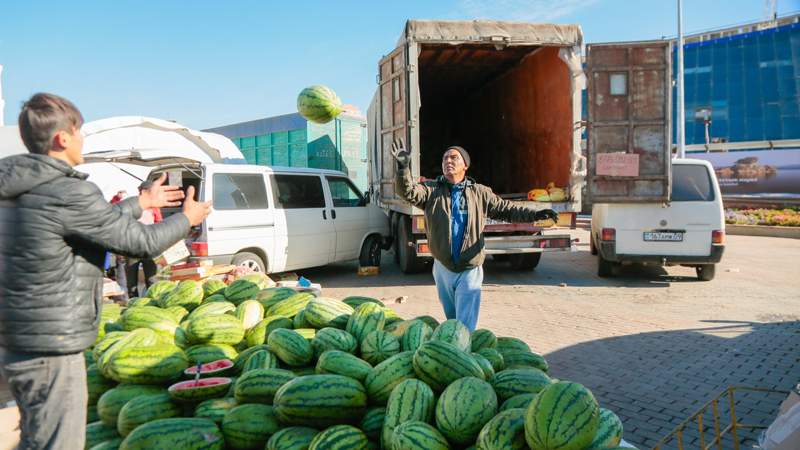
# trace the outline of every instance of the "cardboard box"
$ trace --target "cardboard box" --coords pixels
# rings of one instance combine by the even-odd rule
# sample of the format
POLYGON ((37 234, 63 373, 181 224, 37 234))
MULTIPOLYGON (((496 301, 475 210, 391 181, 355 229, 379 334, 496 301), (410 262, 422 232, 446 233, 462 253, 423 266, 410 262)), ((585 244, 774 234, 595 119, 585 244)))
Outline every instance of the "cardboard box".
POLYGON ((185 243, 182 239, 170 247, 157 257, 155 259, 156 264, 163 266, 171 265, 188 258, 190 254, 189 250, 185 243))

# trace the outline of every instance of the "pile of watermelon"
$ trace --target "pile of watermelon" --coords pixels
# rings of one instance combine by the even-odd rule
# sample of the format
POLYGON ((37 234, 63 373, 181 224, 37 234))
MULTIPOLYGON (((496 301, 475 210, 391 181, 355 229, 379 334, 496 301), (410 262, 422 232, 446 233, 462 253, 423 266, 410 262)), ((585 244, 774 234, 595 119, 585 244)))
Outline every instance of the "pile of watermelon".
POLYGON ((622 439, 622 425, 615 413, 600 407, 590 391, 579 384, 550 377, 547 362, 523 341, 480 329, 471 334, 458 320, 439 322, 430 315, 404 320, 376 298, 350 297, 340 300, 273 286, 266 276, 252 273, 227 285, 219 281, 158 282, 149 289, 146 297, 133 299, 125 309, 113 304, 104 305, 99 335, 93 348, 86 352, 89 400, 86 449, 113 449, 224 449, 311 450, 344 449, 434 450, 472 448, 486 450, 514 449, 571 450, 616 448, 622 439))

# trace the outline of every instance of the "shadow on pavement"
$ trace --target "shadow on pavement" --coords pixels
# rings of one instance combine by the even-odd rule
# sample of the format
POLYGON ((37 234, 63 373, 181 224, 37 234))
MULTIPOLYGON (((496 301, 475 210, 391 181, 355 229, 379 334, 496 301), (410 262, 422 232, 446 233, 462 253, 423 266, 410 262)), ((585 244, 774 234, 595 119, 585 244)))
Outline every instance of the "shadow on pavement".
MULTIPOLYGON (((634 334, 586 342, 546 354, 553 376, 582 383, 592 390, 601 405, 614 411, 623 421, 626 440, 641 448, 650 448, 708 401, 731 385, 788 390, 800 381, 800 316, 786 316, 786 321, 767 323, 721 321, 707 320, 709 327, 703 328, 634 334)), ((735 410, 739 421, 751 424, 768 425, 773 420, 784 394, 736 394, 735 410)), ((699 434, 697 424, 693 423, 684 435, 684 448, 698 448, 699 434)), ((723 427, 730 422, 727 400, 720 409, 723 427)), ((761 431, 748 431, 739 434, 752 442, 761 431)), ((714 426, 709 413, 704 421, 707 426, 714 426)), ((707 444, 714 428, 708 428, 706 437, 707 444)))

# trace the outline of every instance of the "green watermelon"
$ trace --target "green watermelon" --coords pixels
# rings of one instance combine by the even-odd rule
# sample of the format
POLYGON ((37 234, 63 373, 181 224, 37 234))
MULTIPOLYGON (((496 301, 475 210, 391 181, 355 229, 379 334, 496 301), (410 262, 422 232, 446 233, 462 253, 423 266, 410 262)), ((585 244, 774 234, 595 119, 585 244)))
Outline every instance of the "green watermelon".
POLYGON ((229 345, 223 344, 208 344, 204 345, 194 345, 185 349, 184 352, 189 361, 190 365, 195 365, 199 363, 203 364, 208 363, 222 359, 236 360, 238 353, 234 348, 229 345))
POLYGON ((599 418, 597 431, 589 447, 590 450, 601 450, 614 448, 620 445, 623 434, 623 426, 621 421, 617 415, 608 409, 599 408, 599 418))
POLYGON ((505 411, 509 409, 513 409, 517 408, 526 409, 530 404, 539 394, 533 393, 522 393, 524 394, 519 394, 505 400, 500 407, 500 411, 505 411))
POLYGON ((147 347, 126 347, 115 353, 108 363, 107 371, 111 378, 122 383, 145 384, 160 384, 178 379, 189 364, 188 359, 180 348, 170 345, 159 345, 147 347))
POLYGON ((483 427, 478 436, 476 447, 482 450, 523 450, 528 448, 525 438, 525 409, 510 409, 498 414, 493 418, 483 427))
POLYGON ((277 329, 270 333, 268 340, 268 344, 271 350, 278 358, 289 366, 298 367, 305 365, 312 361, 313 355, 313 351, 310 342, 295 330, 277 329))
POLYGON ((133 297, 128 300, 127 309, 144 306, 159 306, 157 299, 146 297, 133 297))
POLYGON ((481 368, 484 374, 484 378, 487 380, 491 379, 494 376, 495 372, 492 365, 490 361, 482 355, 478 353, 472 353, 471 355, 481 368))
POLYGON ((259 272, 255 272, 240 277, 237 279, 249 281, 257 284, 261 290, 273 287, 275 286, 275 282, 267 275, 263 273, 259 272))
POLYGON ((398 384, 407 379, 411 378, 415 378, 415 372, 413 364, 414 352, 401 352, 377 365, 372 370, 365 380, 364 385, 368 393, 370 402, 375 405, 385 405, 387 402, 392 391, 398 384))
POLYGON ((433 330, 437 328, 440 324, 438 320, 431 316, 427 315, 422 315, 424 316, 419 316, 414 319, 415 320, 419 320, 424 322, 433 330))
POLYGON ((449 343, 437 340, 431 340, 421 345, 414 354, 413 363, 414 370, 418 378, 424 381, 436 391, 441 391, 457 379, 470 376, 480 378, 484 378, 484 372, 472 356, 449 343))
POLYGON ((506 368, 511 369, 515 368, 532 367, 547 372, 549 368, 548 364, 542 356, 535 353, 515 350, 509 350, 502 354, 503 356, 506 368))
POLYGON ((225 288, 224 295, 227 301, 237 305, 246 300, 255 299, 261 289, 258 284, 250 280, 239 278, 225 288))
POLYGON ((299 334, 306 339, 309 343, 312 342, 312 341, 316 334, 317 330, 313 328, 298 328, 293 330, 299 334))
POLYGON ((329 350, 322 353, 317 360, 316 373, 321 374, 337 374, 353 378, 363 383, 373 368, 369 363, 349 353, 337 350, 329 350))
POLYGON ((313 327, 319 329, 329 327, 344 329, 348 323, 350 316, 354 313, 354 309, 348 305, 336 299, 323 297, 317 297, 310 301, 306 306, 304 312, 304 319, 313 327))
POLYGON ((519 369, 506 369, 495 374, 490 381, 498 396, 503 400, 505 400, 517 395, 525 393, 537 393, 547 386, 551 384, 552 380, 543 372, 534 368, 521 368, 519 369))
POLYGON ((361 422, 359 427, 367 436, 371 441, 379 441, 381 435, 385 419, 386 409, 385 407, 377 407, 368 409, 361 422))
POLYGON ((112 326, 119 320, 121 313, 121 307, 114 303, 104 303, 101 308, 100 321, 98 329, 98 334, 95 340, 95 343, 99 342, 106 333, 106 326, 112 326))
POLYGON ((280 429, 279 424, 272 406, 259 404, 245 404, 232 408, 225 416, 222 423, 222 429, 228 448, 245 450, 254 448, 263 449, 270 437, 280 429))
POLYGON ((314 438, 319 432, 313 428, 296 426, 284 428, 273 434, 267 442, 265 450, 307 450, 314 438))
POLYGON ((185 280, 178 283, 176 287, 159 299, 160 305, 165 308, 176 306, 181 306, 190 311, 194 309, 202 303, 204 294, 202 285, 199 281, 191 280, 185 280))
POLYGON ((245 331, 250 330, 262 320, 264 315, 264 308, 257 300, 246 300, 237 306, 235 314, 237 318, 241 321, 245 331))
POLYGON ((337 350, 349 353, 354 353, 358 347, 358 343, 352 335, 345 331, 335 328, 329 327, 318 330, 311 342, 314 353, 316 357, 329 350, 337 350))
POLYGON ((402 351, 415 351, 424 343, 430 340, 433 330, 424 322, 420 320, 414 320, 410 326, 404 332, 400 341, 402 351))
POLYGON ((293 318, 296 314, 305 309, 308 303, 314 298, 313 294, 304 292, 300 293, 296 293, 272 306, 267 310, 266 317, 273 316, 283 316, 289 318, 293 318))
POLYGON ((162 449, 175 450, 182 449, 224 450, 225 446, 224 438, 222 433, 213 421, 200 418, 169 418, 165 419, 159 419, 143 424, 132 431, 123 441, 119 450, 147 450, 162 449))
POLYGON ((531 403, 526 411, 525 422, 525 435, 527 443, 531 448, 547 450, 581 450, 586 448, 590 445, 597 434, 599 419, 599 407, 592 393, 581 384, 569 382, 556 382, 544 387, 536 398, 531 403))
POLYGON ((176 288, 177 284, 176 282, 167 280, 162 280, 156 282, 149 287, 145 293, 144 297, 148 297, 153 299, 158 300, 164 295, 170 292, 176 288))
POLYGON ((223 377, 211 377, 209 378, 201 378, 197 380, 189 380, 176 383, 170 386, 168 390, 169 394, 174 401, 181 402, 199 402, 213 398, 219 398, 225 396, 233 382, 231 378, 223 377))
POLYGON ((450 343, 462 351, 468 351, 470 348, 470 335, 469 330, 463 323, 456 319, 451 319, 445 321, 435 328, 430 338, 430 340, 450 343))
POLYGON ((117 437, 100 443, 96 445, 88 449, 90 450, 118 450, 123 440, 123 437, 117 437))
POLYGON ((107 425, 102 422, 99 421, 87 424, 85 434, 85 448, 90 448, 109 440, 115 439, 120 437, 116 427, 107 425))
POLYGON ((100 421, 100 419, 96 406, 89 405, 87 408, 87 418, 86 422, 87 424, 95 422, 100 421))
POLYGON ((492 348, 484 348, 477 351, 476 353, 486 358, 492 365, 494 372, 498 372, 505 369, 505 364, 504 360, 503 355, 499 353, 496 349, 492 348))
POLYGON ((531 348, 525 342, 520 339, 512 337, 499 337, 496 339, 496 343, 495 347, 501 354, 505 354, 506 351, 519 351, 532 352, 531 348))
POLYGON ((306 311, 307 310, 303 309, 295 315, 292 321, 293 325, 292 325, 294 329, 307 328, 313 326, 308 322, 306 321, 305 316, 306 311))
POLYGON ((259 350, 251 355, 247 360, 242 370, 242 374, 251 370, 258 369, 271 369, 279 367, 279 362, 277 356, 268 350, 259 350))
POLYGON ((294 289, 286 287, 274 287, 260 290, 255 299, 260 302, 265 309, 268 312, 271 307, 280 302, 297 293, 294 289))
POLYGON ((184 376, 194 379, 199 370, 201 378, 210 377, 217 377, 229 374, 234 370, 234 363, 229 359, 222 359, 199 365, 193 365, 184 370, 184 376))
POLYGON ((133 331, 124 336, 115 342, 106 350, 102 354, 97 360, 96 364, 101 374, 107 378, 112 378, 109 369, 109 363, 116 353, 124 349, 129 348, 147 347, 157 344, 160 340, 157 333, 150 329, 145 328, 141 328, 133 331))
POLYGON ((224 295, 224 291, 222 292, 213 294, 205 298, 204 299, 202 304, 209 303, 211 303, 223 301, 223 302, 227 301, 227 300, 224 295))
POLYGON ((358 306, 351 315, 346 325, 346 331, 351 334, 355 338, 357 342, 362 342, 367 335, 374 331, 382 331, 385 324, 385 314, 382 306, 375 303, 367 302, 358 306))
POLYGON ((280 316, 269 316, 260 321, 252 328, 246 331, 245 339, 249 347, 264 344, 270 333, 276 329, 282 328, 289 329, 293 329, 293 321, 288 318, 280 316))
POLYGON ((237 355, 234 359, 234 372, 241 372, 246 364, 248 360, 251 356, 259 351, 264 350, 269 351, 269 347, 265 344, 249 347, 237 355))
POLYGON ((364 433, 356 427, 349 425, 337 425, 326 429, 314 437, 309 446, 309 450, 369 450, 368 439, 364 433))
POLYGON ((116 331, 114 332, 110 332, 105 335, 97 342, 92 350, 91 362, 89 364, 93 363, 96 364, 101 358, 103 354, 117 342, 129 334, 129 332, 123 331, 116 331))
POLYGON ((436 401, 433 391, 424 382, 414 379, 407 379, 398 384, 391 393, 388 400, 381 437, 383 448, 391 448, 393 433, 396 427, 408 421, 414 421, 431 422, 434 416, 434 410, 436 401))
POLYGON ((223 398, 215 398, 206 400, 199 403, 195 408, 193 416, 199 418, 203 418, 213 420, 216 424, 221 424, 228 411, 238 405, 237 401, 231 397, 225 397, 223 398))
POLYGON ((150 394, 157 394, 163 392, 163 388, 157 386, 124 384, 109 390, 101 395, 97 403, 97 411, 101 421, 108 427, 113 427, 116 432, 118 414, 125 404, 132 399, 138 397, 150 394))
POLYGON ((297 108, 299 113, 306 119, 314 123, 320 124, 324 124, 329 122, 335 118, 344 110, 341 101, 334 91, 327 87, 322 85, 313 85, 302 90, 299 95, 297 101, 297 108))
POLYGON ((446 388, 440 396, 436 405, 435 417, 437 427, 447 439, 460 445, 467 445, 474 442, 484 425, 496 415, 498 406, 497 396, 489 383, 481 379, 473 377, 465 377, 455 381, 446 388))
POLYGON ((236 311, 236 306, 227 301, 219 301, 215 302, 203 303, 192 311, 184 320, 190 321, 202 316, 215 315, 220 315, 235 311, 236 311))
POLYGON ((274 404, 277 415, 281 422, 288 425, 299 425, 315 427, 321 427, 349 423, 359 423, 366 409, 367 397, 364 387, 356 380, 339 375, 309 375, 294 379, 281 387, 275 395, 274 404))
POLYGON ((143 328, 147 328, 166 336, 174 336, 175 330, 178 326, 178 322, 170 311, 153 306, 144 306, 126 310, 120 318, 120 323, 125 331, 132 331, 143 328))
POLYGON ((212 295, 219 293, 224 293, 224 291, 227 286, 222 280, 211 278, 206 280, 203 284, 204 300, 212 295))
POLYGON ((141 396, 132 399, 123 406, 118 415, 117 424, 117 429, 120 435, 125 437, 138 426, 156 419, 160 419, 180 416, 182 412, 182 408, 173 403, 168 393, 164 392, 159 394, 141 396))
POLYGON ((418 421, 408 421, 395 428, 392 439, 391 450, 449 450, 450 446, 445 437, 434 427, 424 422, 418 421))
POLYGON ((102 394, 111 389, 117 384, 113 381, 102 376, 96 365, 92 364, 87 369, 87 376, 88 405, 92 406, 97 404, 98 400, 102 394))
POLYGON ((244 337, 245 330, 240 320, 234 316, 226 314, 221 315, 217 315, 196 317, 189 322, 186 331, 188 342, 195 344, 223 344, 234 345, 240 342, 244 337))
POLYGON ((363 359, 371 364, 376 365, 400 352, 400 341, 394 336, 387 332, 379 330, 375 330, 366 335, 361 344, 361 354, 363 359))
POLYGON ((494 348, 497 344, 497 338, 493 332, 487 329, 478 329, 473 332, 470 339, 471 343, 471 352, 477 352, 484 348, 494 348))
POLYGON ((190 312, 182 306, 174 306, 164 309, 169 312, 173 317, 176 323, 180 323, 190 312))
POLYGON ((276 393, 280 387, 297 377, 291 371, 274 368, 270 369, 254 369, 244 372, 237 380, 234 390, 234 396, 240 404, 249 403, 255 403, 272 404, 276 393))
POLYGON ((385 307, 385 305, 382 301, 372 297, 360 296, 349 296, 341 300, 345 303, 356 309, 361 305, 365 303, 373 303, 377 304, 382 307, 385 307))

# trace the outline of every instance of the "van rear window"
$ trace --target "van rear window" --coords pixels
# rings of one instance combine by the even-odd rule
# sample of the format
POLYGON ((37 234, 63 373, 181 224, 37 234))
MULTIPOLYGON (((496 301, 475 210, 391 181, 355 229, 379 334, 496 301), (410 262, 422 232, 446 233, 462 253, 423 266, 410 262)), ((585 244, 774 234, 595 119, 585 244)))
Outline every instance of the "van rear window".
POLYGON ((676 164, 672 166, 672 189, 671 200, 675 202, 696 201, 714 201, 715 195, 712 181, 706 167, 701 165, 678 165, 676 164))
POLYGON ((219 173, 213 175, 213 207, 218 210, 261 209, 268 209, 268 203, 263 174, 229 174, 219 173))

